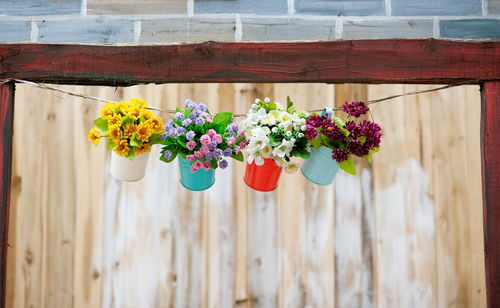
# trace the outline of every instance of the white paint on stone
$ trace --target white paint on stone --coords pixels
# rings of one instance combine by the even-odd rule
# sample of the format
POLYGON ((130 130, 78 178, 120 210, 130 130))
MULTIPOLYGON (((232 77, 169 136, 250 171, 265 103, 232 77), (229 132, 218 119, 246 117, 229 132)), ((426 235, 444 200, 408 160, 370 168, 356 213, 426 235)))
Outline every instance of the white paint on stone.
POLYGON ((295 0, 288 0, 288 14, 291 15, 295 14, 295 0))
POLYGON ((87 0, 81 0, 81 16, 86 16, 87 14, 87 0))
POLYGON ((38 40, 39 32, 38 27, 38 23, 36 21, 32 21, 31 24, 31 42, 37 42, 38 40))
POLYGON ((135 20, 134 23, 134 42, 139 42, 141 33, 141 26, 142 24, 140 20, 135 20))
POLYGON ((385 12, 387 16, 391 16, 392 14, 392 4, 391 0, 385 0, 385 12))
POLYGON ((242 39, 242 34, 243 36, 242 29, 242 24, 240 14, 236 14, 235 34, 235 40, 236 42, 240 42, 242 39))
POLYGON ((194 0, 188 0, 187 3, 187 13, 189 17, 192 17, 194 14, 194 0))
POLYGON ((433 21, 433 37, 435 38, 439 38, 440 36, 440 31, 439 22, 438 18, 434 18, 433 21))
POLYGON ((335 39, 340 39, 342 38, 343 30, 343 21, 342 17, 338 17, 336 20, 335 33, 335 39))

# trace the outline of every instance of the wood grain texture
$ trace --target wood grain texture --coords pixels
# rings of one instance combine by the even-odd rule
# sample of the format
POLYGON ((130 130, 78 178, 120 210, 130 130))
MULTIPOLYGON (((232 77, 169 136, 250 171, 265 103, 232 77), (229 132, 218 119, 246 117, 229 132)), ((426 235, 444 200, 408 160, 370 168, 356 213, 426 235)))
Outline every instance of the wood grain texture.
POLYGON ((16 78, 57 83, 115 85, 130 85, 140 83, 205 82, 316 82, 339 83, 351 82, 360 83, 447 83, 480 80, 500 79, 500 42, 461 42, 430 39, 410 40, 358 40, 286 43, 222 43, 210 42, 195 44, 156 46, 103 46, 20 44, 5 44, 0 47, 0 78, 16 78))
MULTIPOLYGON (((479 94, 476 87, 449 89, 439 94, 403 98, 379 105, 371 114, 384 128, 383 151, 377 154, 371 166, 358 165, 359 175, 353 176, 339 172, 333 184, 322 187, 310 183, 299 174, 283 174, 276 192, 258 193, 248 189, 242 181, 245 165, 231 161, 228 169, 216 172, 216 184, 207 192, 189 192, 179 185, 177 163, 165 164, 157 159, 159 147, 154 147, 144 180, 134 183, 121 183, 109 176, 109 155, 102 144, 95 148, 86 139, 86 134, 101 105, 19 84, 16 99, 14 152, 11 200, 12 207, 7 292, 7 307, 75 308, 170 307, 379 307, 486 307, 482 245, 479 132, 479 94)), ((185 98, 206 103, 213 112, 226 110, 244 114, 256 97, 271 96, 283 102, 289 94, 300 109, 313 109, 341 104, 344 99, 376 98, 406 91, 429 88, 425 86, 380 86, 304 84, 176 84, 122 88, 62 86, 66 89, 115 100, 136 97, 144 98, 153 106, 164 108, 181 107, 185 98)))
POLYGON ((4 307, 6 296, 7 259, 9 222, 11 173, 13 134, 14 112, 14 95, 15 87, 13 83, 0 84, 0 138, 1 142, 0 153, 0 168, 1 172, 0 199, 0 307, 4 307))
POLYGON ((499 222, 500 220, 500 82, 485 82, 482 88, 482 122, 481 133, 483 194, 484 206, 484 237, 485 251, 486 275, 488 298, 488 307, 500 307, 500 249, 498 244, 500 240, 499 222))

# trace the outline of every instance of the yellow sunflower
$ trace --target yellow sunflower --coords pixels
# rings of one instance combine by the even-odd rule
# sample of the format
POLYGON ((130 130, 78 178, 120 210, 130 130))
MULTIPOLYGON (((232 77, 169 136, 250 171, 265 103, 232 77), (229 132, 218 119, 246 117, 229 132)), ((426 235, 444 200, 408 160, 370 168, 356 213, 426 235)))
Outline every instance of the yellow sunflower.
POLYGON ((147 121, 153 130, 155 132, 159 132, 163 131, 163 126, 161 118, 157 117, 152 117, 151 119, 147 121))
POLYGON ((128 102, 122 101, 118 101, 120 102, 115 103, 115 109, 116 111, 121 113, 122 114, 126 114, 126 110, 127 110, 129 106, 128 102))
POLYGON ((151 150, 151 145, 149 144, 143 144, 142 146, 138 147, 135 148, 135 154, 138 155, 152 151, 151 150))
POLYGON ((140 116, 144 117, 144 119, 148 120, 154 117, 154 116, 150 110, 145 109, 141 109, 140 116))
POLYGON ((113 115, 108 117, 107 119, 108 121, 108 125, 109 127, 113 126, 117 126, 121 125, 121 116, 117 114, 113 114, 113 115))
POLYGON ((112 126, 108 129, 107 134, 107 136, 116 143, 118 143, 120 140, 122 136, 122 132, 119 126, 112 126))
POLYGON ((147 106, 147 102, 146 101, 141 99, 133 98, 134 99, 130 99, 129 101, 131 105, 136 105, 140 107, 145 107, 147 106))
POLYGON ((136 134, 137 139, 143 142, 147 142, 152 134, 153 133, 152 129, 148 123, 147 122, 143 122, 137 127, 136 134))
POLYGON ((138 126, 132 123, 126 123, 123 130, 123 136, 126 138, 131 138, 132 134, 136 131, 137 127, 138 126))
POLYGON ((130 150, 130 148, 127 141, 125 140, 121 140, 115 148, 112 150, 116 151, 114 152, 121 156, 127 156, 130 150))
POLYGON ((114 104, 112 102, 108 102, 110 103, 107 103, 102 107, 100 111, 101 117, 106 118, 107 118, 113 115, 115 108, 114 104))
POLYGON ((137 106, 130 106, 125 110, 125 114, 131 118, 131 119, 135 120, 139 119, 139 118, 141 114, 141 108, 137 106))
POLYGON ((101 136, 99 132, 96 128, 92 128, 89 132, 88 136, 88 140, 92 142, 94 145, 98 145, 99 141, 100 143, 101 136))

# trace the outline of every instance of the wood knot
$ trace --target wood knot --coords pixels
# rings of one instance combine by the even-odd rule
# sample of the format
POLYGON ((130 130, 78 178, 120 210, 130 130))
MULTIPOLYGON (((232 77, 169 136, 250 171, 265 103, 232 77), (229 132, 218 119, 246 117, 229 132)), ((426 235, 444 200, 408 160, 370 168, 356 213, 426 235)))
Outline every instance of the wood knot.
POLYGON ((215 56, 215 52, 213 49, 213 47, 207 45, 203 45, 195 48, 195 52, 207 58, 211 58, 215 56))

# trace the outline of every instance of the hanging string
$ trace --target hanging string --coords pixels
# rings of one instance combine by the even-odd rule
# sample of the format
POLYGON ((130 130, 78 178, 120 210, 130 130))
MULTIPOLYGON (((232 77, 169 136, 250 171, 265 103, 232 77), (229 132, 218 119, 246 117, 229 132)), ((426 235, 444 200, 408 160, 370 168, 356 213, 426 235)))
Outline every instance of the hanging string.
MULTIPOLYGON (((38 83, 20 79, 4 79, 0 81, 0 85, 12 81, 29 85, 31 86, 49 90, 66 94, 72 96, 79 97, 85 99, 97 101, 106 103, 114 101, 106 99, 87 95, 61 89, 38 83)), ((378 103, 400 97, 415 95, 419 94, 432 92, 454 87, 471 84, 476 84, 481 80, 472 80, 470 81, 462 82, 450 84, 443 86, 435 88, 423 90, 406 92, 407 93, 398 94, 382 98, 366 101, 365 103, 369 105, 378 103)), ((164 109, 153 107, 147 106, 146 109, 155 111, 168 113, 175 114, 177 110, 169 109, 164 109)), ((316 112, 320 112, 324 109, 308 110, 307 112, 311 113, 316 112)), ((233 117, 246 117, 246 114, 233 114, 233 117)), ((342 108, 332 108, 332 110, 342 110, 342 108)))

